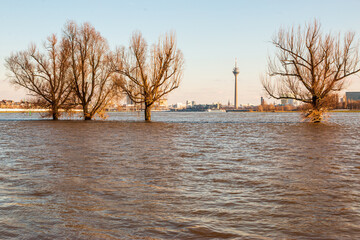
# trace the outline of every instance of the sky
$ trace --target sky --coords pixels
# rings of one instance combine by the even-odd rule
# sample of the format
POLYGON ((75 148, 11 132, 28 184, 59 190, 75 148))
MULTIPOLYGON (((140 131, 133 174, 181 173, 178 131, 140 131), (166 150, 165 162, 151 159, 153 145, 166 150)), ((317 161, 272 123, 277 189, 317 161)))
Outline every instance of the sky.
MULTIPOLYGON (((75 20, 78 24, 89 22, 107 39, 112 50, 119 46, 128 46, 133 31, 141 31, 150 46, 161 36, 170 31, 176 31, 178 48, 183 52, 185 61, 184 75, 180 87, 168 95, 168 104, 183 103, 187 100, 199 103, 213 103, 218 102, 226 104, 230 101, 233 105, 234 93, 234 76, 232 72, 236 58, 240 71, 238 83, 239 104, 248 104, 259 105, 261 96, 266 96, 261 86, 260 77, 266 73, 268 56, 274 56, 275 50, 270 41, 279 28, 308 23, 317 18, 321 23, 324 33, 330 32, 335 34, 354 30, 357 39, 360 39, 360 0, 305 0, 299 1, 277 0, 222 0, 217 1, 207 0, 181 0, 177 1, 163 0, 142 1, 138 0, 127 1, 93 0, 65 0, 59 1, 29 0, 0 0, 0 99, 22 100, 26 98, 26 92, 9 84, 7 77, 9 73, 4 66, 5 60, 12 53, 27 49, 32 42, 40 46, 50 34, 61 36, 64 25, 69 20, 75 20)), ((353 77, 345 91, 360 91, 360 77, 353 77)))

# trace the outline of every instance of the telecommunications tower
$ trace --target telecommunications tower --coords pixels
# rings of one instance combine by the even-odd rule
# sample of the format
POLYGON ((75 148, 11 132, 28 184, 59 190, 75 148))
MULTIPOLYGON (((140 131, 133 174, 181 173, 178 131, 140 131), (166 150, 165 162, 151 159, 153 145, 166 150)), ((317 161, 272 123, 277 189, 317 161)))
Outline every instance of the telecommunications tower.
POLYGON ((233 73, 235 77, 235 89, 234 104, 234 109, 238 109, 238 102, 237 87, 237 78, 239 74, 239 68, 237 66, 237 61, 235 58, 235 66, 233 70, 233 73))

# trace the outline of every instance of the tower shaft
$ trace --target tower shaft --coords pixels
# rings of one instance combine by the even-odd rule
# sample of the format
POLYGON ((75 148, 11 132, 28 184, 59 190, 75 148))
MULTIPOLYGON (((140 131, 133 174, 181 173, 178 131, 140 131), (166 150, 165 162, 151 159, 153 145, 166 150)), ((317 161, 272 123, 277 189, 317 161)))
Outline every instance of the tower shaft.
POLYGON ((233 73, 235 77, 235 87, 234 102, 234 109, 238 109, 238 100, 237 85, 237 79, 239 72, 239 68, 237 66, 237 62, 235 59, 235 66, 233 70, 233 73))
POLYGON ((238 101, 237 86, 237 74, 235 74, 235 87, 234 102, 234 108, 237 109, 238 109, 238 101))

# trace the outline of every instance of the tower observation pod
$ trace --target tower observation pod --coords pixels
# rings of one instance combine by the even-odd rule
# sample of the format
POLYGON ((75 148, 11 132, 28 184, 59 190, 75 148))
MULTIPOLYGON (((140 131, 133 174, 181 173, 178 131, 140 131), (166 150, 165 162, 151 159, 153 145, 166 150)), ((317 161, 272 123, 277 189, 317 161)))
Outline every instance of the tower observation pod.
POLYGON ((233 73, 235 77, 235 88, 234 103, 234 109, 238 109, 238 102, 237 87, 237 80, 239 73, 239 68, 237 66, 237 61, 235 58, 235 66, 233 70, 233 73))

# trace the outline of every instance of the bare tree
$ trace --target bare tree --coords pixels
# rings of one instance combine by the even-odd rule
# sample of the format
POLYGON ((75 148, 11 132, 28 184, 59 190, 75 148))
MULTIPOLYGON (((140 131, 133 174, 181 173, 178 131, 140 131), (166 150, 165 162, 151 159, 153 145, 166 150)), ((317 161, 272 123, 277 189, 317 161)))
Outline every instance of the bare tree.
POLYGON ((120 74, 119 85, 132 101, 139 104, 144 104, 145 108, 145 121, 151 121, 151 109, 154 103, 178 87, 182 76, 184 62, 182 52, 177 49, 176 42, 174 34, 168 34, 164 37, 159 39, 158 43, 152 46, 149 54, 147 43, 140 32, 135 32, 132 36, 129 49, 122 48, 117 51, 116 71, 120 74))
POLYGON ((320 122, 323 114, 327 109, 329 100, 333 94, 343 89, 348 77, 359 72, 359 62, 358 47, 354 45, 354 33, 350 32, 346 33, 342 42, 340 35, 322 34, 320 23, 316 20, 312 23, 306 25, 304 29, 300 26, 286 30, 280 29, 272 41, 273 45, 278 49, 275 58, 268 61, 268 76, 262 80, 263 87, 270 96, 276 99, 292 99, 300 101, 308 105, 306 116, 313 122, 320 122))
POLYGON ((59 115, 59 109, 64 108, 66 104, 71 91, 70 85, 67 80, 69 72, 69 46, 67 41, 63 39, 64 40, 58 42, 57 36, 53 35, 48 38, 46 44, 45 42, 46 53, 39 52, 34 44, 26 51, 21 51, 11 55, 10 57, 6 59, 6 68, 11 71, 10 79, 13 84, 20 86, 28 90, 31 95, 35 97, 42 107, 50 109, 53 119, 58 121, 59 115))
POLYGON ((107 42, 95 29, 95 28, 88 23, 79 26, 74 22, 70 22, 66 24, 64 34, 70 45, 71 76, 72 87, 74 92, 77 97, 78 103, 82 106, 84 118, 86 120, 91 120, 94 116, 105 108, 114 95, 115 85, 113 80, 112 61, 113 54, 109 49, 107 42))

